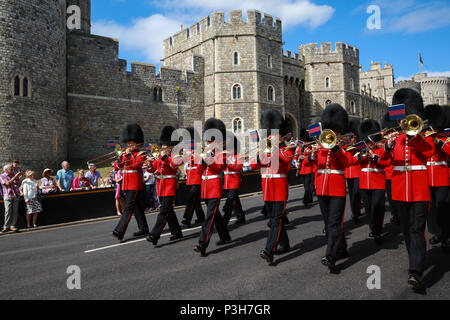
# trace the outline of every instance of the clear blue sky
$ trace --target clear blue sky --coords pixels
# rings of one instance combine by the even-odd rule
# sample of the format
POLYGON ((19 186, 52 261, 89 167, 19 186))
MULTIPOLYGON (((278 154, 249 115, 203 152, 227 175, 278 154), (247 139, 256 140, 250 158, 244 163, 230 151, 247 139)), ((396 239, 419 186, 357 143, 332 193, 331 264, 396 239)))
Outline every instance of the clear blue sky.
POLYGON ((127 60, 153 63, 159 66, 162 55, 162 40, 179 31, 180 25, 189 26, 214 11, 227 11, 235 9, 256 9, 282 19, 284 50, 297 51, 300 44, 341 41, 360 48, 360 63, 365 71, 369 69, 371 61, 387 62, 394 65, 394 73, 396 80, 408 78, 419 71, 419 52, 421 52, 424 63, 423 71, 450 76, 450 1, 438 0, 376 0, 370 1, 344 0, 335 1, 315 0, 171 0, 165 1, 143 0, 92 0, 92 11, 93 33, 118 38, 120 42, 120 57, 127 60), (381 30, 368 30, 367 21, 371 15, 366 12, 369 5, 376 5, 380 8, 381 20, 381 30))

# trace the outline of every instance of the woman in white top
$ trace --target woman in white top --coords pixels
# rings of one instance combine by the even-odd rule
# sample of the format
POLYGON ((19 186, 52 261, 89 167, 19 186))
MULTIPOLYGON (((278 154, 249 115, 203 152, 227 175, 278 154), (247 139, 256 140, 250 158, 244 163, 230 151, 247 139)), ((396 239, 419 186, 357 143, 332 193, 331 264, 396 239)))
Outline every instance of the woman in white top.
POLYGON ((24 199, 26 203, 26 214, 27 228, 31 228, 31 216, 33 219, 33 227, 37 227, 37 219, 38 213, 42 212, 42 207, 40 202, 37 197, 38 193, 38 182, 35 178, 34 172, 30 170, 27 170, 25 175, 26 179, 22 182, 21 189, 23 193, 24 199))

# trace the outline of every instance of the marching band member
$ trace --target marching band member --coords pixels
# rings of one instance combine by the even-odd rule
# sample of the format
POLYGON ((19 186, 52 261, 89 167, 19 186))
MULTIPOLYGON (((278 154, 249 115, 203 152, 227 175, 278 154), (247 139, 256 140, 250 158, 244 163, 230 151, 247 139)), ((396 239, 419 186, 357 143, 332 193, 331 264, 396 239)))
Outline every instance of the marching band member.
MULTIPOLYGON (((354 222, 358 222, 361 216, 361 205, 360 180, 360 176, 361 168, 359 163, 356 160, 353 164, 345 168, 345 177, 347 185, 350 201, 350 205, 352 214, 352 218, 354 222)), ((353 143, 357 142, 359 126, 360 126, 360 121, 353 118, 349 120, 349 132, 354 134, 355 136, 353 143)), ((357 151, 353 149, 349 151, 354 155, 357 151)))
MULTIPOLYGON (((348 257, 346 241, 343 228, 343 222, 345 213, 346 191, 344 171, 353 161, 353 157, 351 153, 344 151, 337 143, 332 149, 328 149, 318 146, 313 146, 313 151, 309 158, 310 161, 316 161, 318 168, 315 185, 321 211, 327 231, 328 239, 328 243, 325 256, 321 260, 322 264, 328 267, 331 273, 336 271, 335 264, 338 260, 348 257)), ((321 121, 323 129, 330 129, 334 131, 337 136, 343 133, 347 132, 348 122, 348 115, 342 106, 335 104, 329 104, 322 113, 321 121)))
POLYGON ((373 238, 376 243, 381 243, 381 237, 383 226, 385 211, 385 187, 386 185, 384 168, 390 164, 390 155, 384 152, 384 150, 379 148, 373 151, 376 145, 368 139, 369 135, 380 132, 381 130, 380 125, 375 120, 369 119, 363 121, 360 126, 358 135, 363 142, 364 140, 368 148, 364 157, 361 152, 357 153, 358 162, 361 166, 360 181, 360 189, 362 196, 363 203, 365 211, 369 218, 369 226, 371 231, 369 237, 373 238))
MULTIPOLYGON (((199 157, 195 153, 188 151, 185 159, 187 163, 186 170, 186 177, 187 175, 186 186, 190 186, 189 194, 182 222, 181 223, 189 227, 195 210, 197 218, 194 223, 203 223, 205 220, 205 215, 201 203, 201 173, 199 173, 197 165, 199 162, 199 157)), ((188 127, 187 130, 190 133, 191 139, 195 144, 195 131, 193 127, 188 127)))
MULTIPOLYGON (((209 244, 214 225, 220 239, 216 244, 222 245, 232 240, 228 231, 227 226, 219 210, 220 201, 222 194, 222 188, 221 173, 226 167, 226 155, 222 152, 222 146, 218 146, 215 142, 219 137, 212 137, 208 139, 208 144, 206 148, 206 154, 200 164, 198 164, 198 171, 202 173, 201 194, 202 199, 204 199, 207 206, 206 220, 203 224, 199 239, 199 243, 193 250, 199 252, 201 257, 205 257, 207 248, 209 244)), ((211 118, 204 123, 203 133, 211 129, 217 129, 225 140, 226 132, 225 124, 220 119, 211 118)))
POLYGON ((146 157, 146 152, 140 151, 138 145, 144 143, 144 135, 141 127, 137 124, 128 124, 124 130, 122 136, 122 142, 127 143, 127 148, 124 154, 118 158, 114 165, 114 171, 121 170, 123 176, 122 189, 125 194, 125 208, 117 226, 113 230, 112 235, 122 241, 132 215, 134 214, 139 230, 132 235, 137 236, 142 236, 148 234, 148 227, 144 212, 145 210, 143 191, 144 187, 143 180, 143 172, 142 167, 146 157))
POLYGON ((229 152, 227 159, 227 165, 224 171, 224 188, 227 192, 227 199, 223 208, 225 224, 228 224, 234 209, 237 219, 235 223, 237 225, 245 223, 246 219, 242 207, 239 196, 239 190, 242 180, 243 159, 239 156, 239 142, 237 138, 232 132, 228 135, 233 137, 233 142, 231 146, 227 146, 227 152, 229 152))
POLYGON ((293 149, 286 149, 286 142, 291 135, 287 122, 278 110, 271 109, 264 112, 261 117, 261 128, 267 131, 268 141, 276 141, 277 137, 280 145, 272 145, 272 149, 260 159, 258 154, 256 161, 251 161, 251 169, 255 171, 261 169, 263 199, 265 203, 269 217, 270 229, 265 248, 260 253, 261 258, 265 259, 270 264, 272 264, 274 254, 281 254, 290 251, 289 241, 285 226, 286 206, 288 195, 288 186, 287 177, 294 151, 293 149), (276 138, 274 130, 279 130, 276 138), (278 157, 278 162, 275 158, 278 157))
MULTIPOLYGON (((394 168, 392 179, 392 199, 395 206, 396 206, 409 257, 409 271, 408 284, 415 289, 420 288, 423 274, 425 267, 426 244, 425 231, 427 213, 431 197, 428 178, 427 163, 427 158, 433 156, 435 149, 432 139, 427 138, 425 139, 419 134, 411 136, 404 133, 396 137, 390 136, 385 146, 385 150, 390 153, 394 168)), ((404 104, 406 108, 406 114, 413 114, 420 115, 423 111, 423 105, 422 98, 419 93, 411 89, 404 88, 397 90, 393 97, 393 105, 404 104)))
MULTIPOLYGON (((304 190, 303 203, 306 208, 313 202, 313 196, 314 174, 314 169, 315 163, 308 161, 308 156, 312 150, 311 144, 307 146, 303 146, 301 152, 295 158, 295 165, 298 170, 298 174, 303 177, 304 190)), ((302 129, 300 135, 301 140, 306 143, 311 142, 311 140, 306 129, 302 129)))
POLYGON ((179 143, 170 139, 175 128, 170 126, 167 126, 162 129, 160 136, 159 143, 161 147, 161 151, 158 159, 152 158, 148 170, 151 173, 155 173, 157 178, 157 193, 161 206, 154 226, 146 240, 154 244, 156 246, 162 232, 167 222, 171 233, 170 241, 183 238, 182 231, 173 208, 177 189, 177 170, 182 161, 181 157, 171 157, 171 148, 179 143))
POLYGON ((449 191, 450 179, 449 180, 447 160, 448 156, 443 149, 443 147, 447 138, 438 135, 445 129, 447 122, 446 114, 441 106, 437 105, 427 105, 424 110, 425 118, 429 120, 432 127, 437 133, 434 140, 436 145, 434 154, 427 159, 427 165, 431 196, 431 202, 430 211, 427 219, 429 232, 434 235, 428 242, 433 245, 441 242, 444 249, 449 249, 450 245, 449 241, 450 233, 449 205, 447 200, 449 191))

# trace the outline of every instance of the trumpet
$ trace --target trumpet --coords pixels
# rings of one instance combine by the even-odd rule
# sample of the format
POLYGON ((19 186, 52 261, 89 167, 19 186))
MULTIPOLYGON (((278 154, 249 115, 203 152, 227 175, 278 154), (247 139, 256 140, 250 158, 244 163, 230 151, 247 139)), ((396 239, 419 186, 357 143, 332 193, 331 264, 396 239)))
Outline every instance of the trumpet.
POLYGON ((349 133, 344 135, 337 136, 334 131, 333 131, 329 129, 324 129, 326 130, 323 130, 318 139, 318 143, 324 148, 326 149, 330 149, 334 148, 337 144, 345 144, 352 143, 350 142, 354 139, 354 135, 353 133, 349 133))
MULTIPOLYGON (((114 151, 107 153, 92 159, 88 160, 87 163, 88 166, 93 164, 94 165, 98 167, 99 164, 102 164, 116 159, 121 157, 125 152, 127 148, 122 148, 119 144, 115 144, 115 148, 114 151)), ((139 147, 143 145, 143 143, 140 143, 136 145, 139 147)))
POLYGON ((403 132, 408 135, 410 136, 414 136, 418 134, 422 131, 424 124, 424 122, 418 115, 413 114, 406 116, 401 122, 400 126, 403 132))

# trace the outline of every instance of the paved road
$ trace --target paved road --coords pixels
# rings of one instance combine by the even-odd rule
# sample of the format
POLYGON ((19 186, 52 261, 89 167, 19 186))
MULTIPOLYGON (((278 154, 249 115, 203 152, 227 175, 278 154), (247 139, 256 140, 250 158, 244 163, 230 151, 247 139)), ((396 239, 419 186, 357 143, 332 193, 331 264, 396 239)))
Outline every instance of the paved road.
MULTIPOLYGON (((301 203, 302 189, 292 189, 288 206, 290 223, 288 230, 292 251, 275 259, 275 266, 269 266, 259 256, 259 252, 264 246, 268 232, 267 223, 259 212, 262 204, 261 196, 246 198, 241 202, 247 213, 247 224, 230 228, 233 242, 223 247, 216 247, 217 234, 213 235, 207 257, 202 258, 192 250, 198 240, 199 228, 194 227, 184 231, 185 238, 176 242, 170 242, 167 235, 162 238, 156 248, 144 239, 130 239, 119 245, 111 236, 111 232, 118 220, 113 220, 47 230, 0 236, 0 299, 243 299, 450 299, 450 255, 443 253, 439 247, 429 247, 425 280, 427 292, 415 293, 407 286, 407 255, 403 239, 397 227, 389 223, 390 214, 386 214, 385 241, 381 246, 367 238, 369 231, 365 221, 355 225, 351 220, 348 207, 344 226, 349 246, 350 257, 338 264, 341 268, 340 274, 330 274, 319 262, 325 251, 325 239, 321 232, 323 225, 318 205, 305 209, 301 203), (71 290, 67 289, 67 268, 72 265, 80 266, 81 273, 81 290, 71 290), (368 277, 367 268, 372 265, 378 265, 381 271, 381 289, 369 290, 366 284, 368 277)), ((127 233, 128 238, 137 228, 133 219, 127 233)), ((150 226, 155 222, 155 215, 146 215, 150 226)), ((180 220, 181 210, 176 211, 180 220)))

